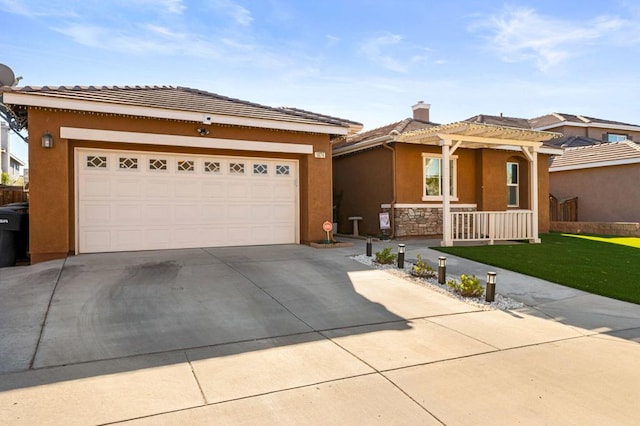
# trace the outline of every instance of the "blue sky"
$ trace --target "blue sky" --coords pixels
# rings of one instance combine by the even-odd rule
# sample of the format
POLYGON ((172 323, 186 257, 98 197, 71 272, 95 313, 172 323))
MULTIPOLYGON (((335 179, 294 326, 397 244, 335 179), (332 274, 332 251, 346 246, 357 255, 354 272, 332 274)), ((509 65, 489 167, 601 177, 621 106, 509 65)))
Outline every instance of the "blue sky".
POLYGON ((21 79, 20 85, 167 85, 192 87, 271 106, 291 106, 362 122, 366 130, 411 116, 411 106, 420 100, 431 104, 431 121, 445 123, 461 120, 480 113, 531 118, 552 112, 573 113, 639 124, 640 4, 635 0, 502 1, 480 0, 451 1, 283 0, 83 0, 0 0, 0 62, 10 66, 21 79))

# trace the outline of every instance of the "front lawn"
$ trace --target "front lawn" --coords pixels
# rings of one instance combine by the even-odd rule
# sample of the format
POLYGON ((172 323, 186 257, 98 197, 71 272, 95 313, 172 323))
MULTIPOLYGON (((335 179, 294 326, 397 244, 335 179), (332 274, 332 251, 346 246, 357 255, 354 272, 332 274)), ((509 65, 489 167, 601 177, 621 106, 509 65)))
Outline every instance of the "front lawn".
POLYGON ((522 244, 464 247, 433 247, 437 250, 483 263, 514 271, 596 294, 634 303, 640 304, 640 238, 574 235, 568 234, 550 233, 541 235, 542 244, 522 244))

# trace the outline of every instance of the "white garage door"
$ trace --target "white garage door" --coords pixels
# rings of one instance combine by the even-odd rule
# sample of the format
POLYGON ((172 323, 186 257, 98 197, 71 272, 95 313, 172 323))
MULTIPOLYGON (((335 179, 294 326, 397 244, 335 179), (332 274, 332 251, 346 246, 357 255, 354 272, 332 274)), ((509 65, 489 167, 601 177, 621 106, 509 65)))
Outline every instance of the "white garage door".
POLYGON ((297 162, 292 160, 138 152, 76 149, 76 191, 77 251, 81 253, 183 248, 298 243, 298 232, 297 162))

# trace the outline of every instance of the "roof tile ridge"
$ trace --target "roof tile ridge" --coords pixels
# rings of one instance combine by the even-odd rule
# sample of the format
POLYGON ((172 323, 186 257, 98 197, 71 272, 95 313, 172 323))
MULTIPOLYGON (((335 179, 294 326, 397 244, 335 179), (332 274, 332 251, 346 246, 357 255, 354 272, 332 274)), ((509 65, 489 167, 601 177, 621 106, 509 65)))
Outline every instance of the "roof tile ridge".
POLYGON ((640 152, 640 145, 637 143, 633 141, 629 140, 626 140, 622 142, 631 148, 640 152))
POLYGON ((555 113, 555 112, 551 114, 548 115, 551 115, 557 118, 558 120, 563 121, 567 121, 567 120, 564 116, 559 113, 555 113))
POLYGON ((577 114, 576 113, 576 117, 585 123, 590 123, 593 121, 581 115, 577 114))
POLYGON ((407 127, 414 119, 410 118, 406 118, 396 123, 398 124, 391 130, 389 134, 391 134, 391 132, 396 131, 402 134, 407 127))

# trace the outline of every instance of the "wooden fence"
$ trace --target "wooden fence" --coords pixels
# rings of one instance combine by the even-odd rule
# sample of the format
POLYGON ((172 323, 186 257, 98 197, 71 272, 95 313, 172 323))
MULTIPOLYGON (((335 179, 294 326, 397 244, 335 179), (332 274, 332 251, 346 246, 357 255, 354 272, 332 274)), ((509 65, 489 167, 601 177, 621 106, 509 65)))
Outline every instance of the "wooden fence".
POLYGON ((27 201, 28 199, 27 194, 21 186, 10 186, 0 185, 0 206, 11 203, 27 201))
POLYGON ((554 196, 550 194, 549 198, 550 218, 551 222, 574 222, 578 220, 578 197, 575 197, 563 200, 559 200, 554 196))

